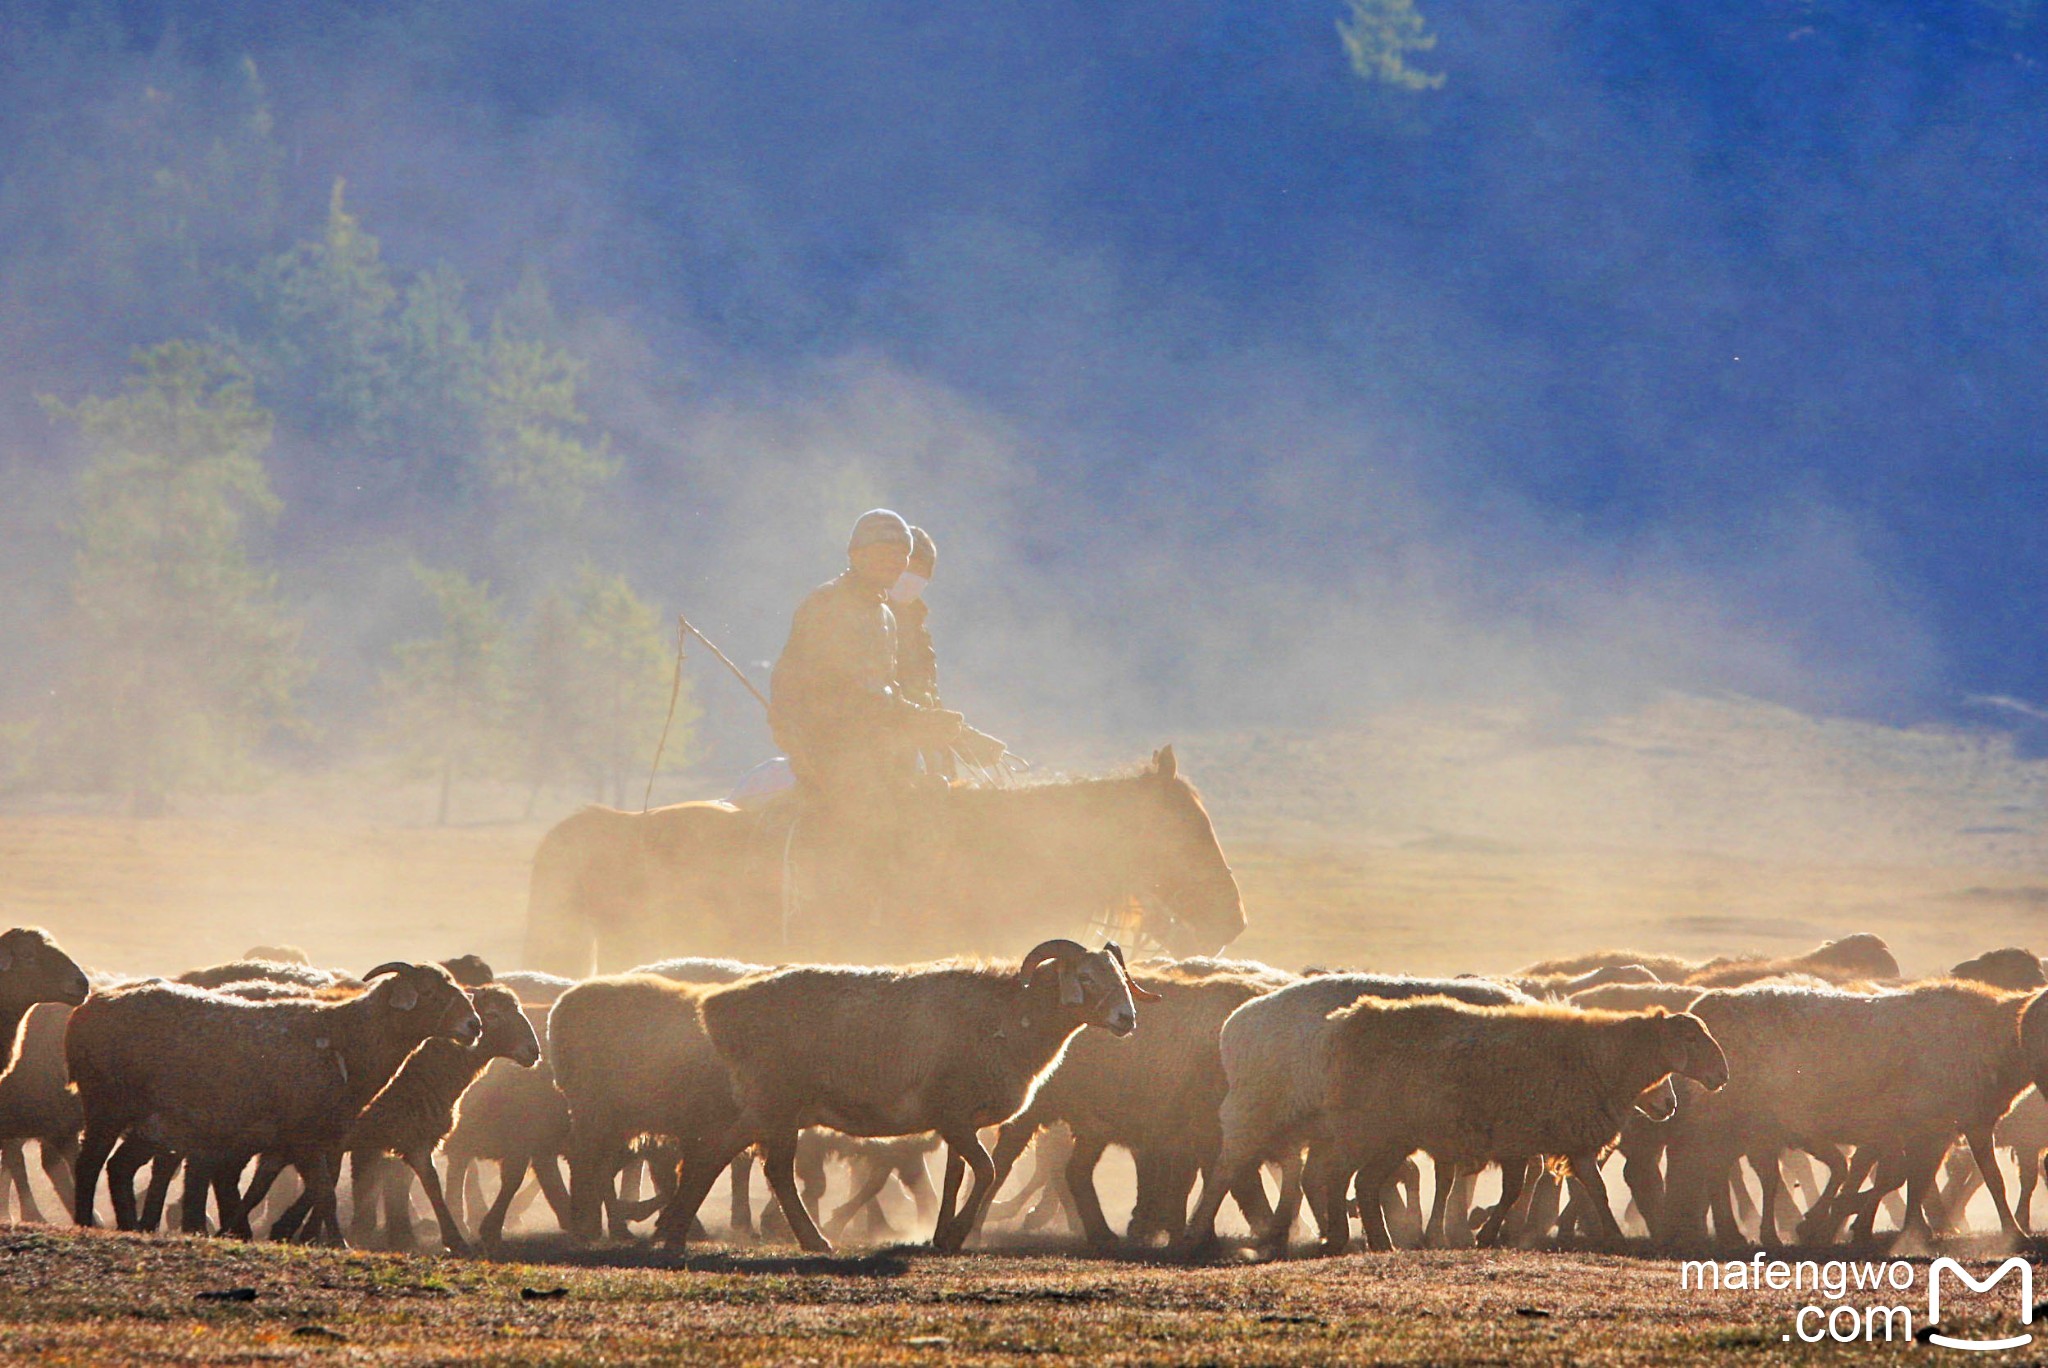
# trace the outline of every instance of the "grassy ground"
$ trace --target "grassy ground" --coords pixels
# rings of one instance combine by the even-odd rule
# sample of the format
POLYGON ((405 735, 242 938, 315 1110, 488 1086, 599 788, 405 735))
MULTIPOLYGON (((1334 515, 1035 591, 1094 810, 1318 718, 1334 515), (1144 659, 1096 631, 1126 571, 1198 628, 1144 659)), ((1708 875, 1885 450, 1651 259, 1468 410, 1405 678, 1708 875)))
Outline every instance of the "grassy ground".
MULTIPOLYGON (((1617 1255, 1446 1252, 1198 1268, 1031 1253, 938 1257, 906 1249, 833 1260, 773 1252, 697 1255, 681 1267, 473 1262, 248 1246, 183 1238, 14 1230, 0 1233, 0 1358, 48 1363, 239 1362, 291 1360, 369 1362, 1006 1362, 1571 1364, 1700 1362, 1767 1352, 1773 1362, 1839 1358, 1849 1351, 1792 1340, 1798 1307, 1821 1300, 1811 1293, 1681 1290, 1676 1263, 1617 1255)), ((1889 1294, 1922 1325, 1924 1292, 1889 1294)), ((1951 1312, 1943 1329, 1968 1332, 1951 1312)))

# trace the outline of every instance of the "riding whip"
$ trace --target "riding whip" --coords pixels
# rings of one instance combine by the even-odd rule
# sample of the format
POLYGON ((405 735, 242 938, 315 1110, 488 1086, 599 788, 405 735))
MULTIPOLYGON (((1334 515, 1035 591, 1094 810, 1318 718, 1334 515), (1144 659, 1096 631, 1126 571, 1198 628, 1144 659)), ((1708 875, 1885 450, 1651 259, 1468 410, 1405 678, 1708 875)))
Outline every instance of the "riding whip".
POLYGON ((643 813, 649 810, 652 790, 672 725, 682 683, 686 640, 693 634, 730 670, 765 709, 769 706, 769 699, 720 648, 684 617, 679 614, 676 654, 670 698, 662 732, 655 752, 643 798, 643 813))

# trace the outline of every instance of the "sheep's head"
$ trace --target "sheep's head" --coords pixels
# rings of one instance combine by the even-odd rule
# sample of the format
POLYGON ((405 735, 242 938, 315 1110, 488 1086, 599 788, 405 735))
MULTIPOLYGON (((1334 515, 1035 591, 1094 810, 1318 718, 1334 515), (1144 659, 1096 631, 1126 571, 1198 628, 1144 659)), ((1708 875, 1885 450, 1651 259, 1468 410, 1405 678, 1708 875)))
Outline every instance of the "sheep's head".
POLYGON ((1955 965, 1949 972, 1952 977, 1971 980, 2012 991, 2027 991, 2048 987, 2048 974, 2044 974, 2043 962, 2030 951, 2017 947, 2005 947, 1990 951, 1955 965))
POLYGON ((482 1024, 482 1035, 476 1047, 489 1058, 506 1058, 522 1068, 531 1068, 540 1061, 541 1049, 537 1033, 516 995, 509 989, 499 985, 486 985, 470 989, 468 994, 482 1024))
POLYGON ((466 953, 439 962, 443 968, 447 969, 457 983, 466 988, 476 988, 493 982, 495 976, 490 964, 474 953, 466 953))
POLYGON ((1885 941, 1873 933, 1856 933, 1824 944, 1801 958, 1807 964, 1836 971, 1843 976, 1860 979, 1895 979, 1902 975, 1899 964, 1885 941))
POLYGON ((1720 1089, 1728 1081, 1728 1064, 1724 1053, 1702 1019, 1690 1013, 1668 1013, 1662 1008, 1651 1008, 1648 1014, 1662 1052, 1662 1062, 1671 1072, 1694 1080, 1711 1092, 1720 1089))
POLYGON ((85 972, 39 928, 13 928, 0 935, 0 999, 25 1008, 39 1002, 59 1002, 75 1006, 84 1001, 91 988, 85 972))
POLYGON ((403 962, 388 962, 365 974, 365 982, 374 984, 368 994, 384 1010, 403 1015, 421 1039, 442 1035, 465 1045, 474 1045, 482 1035, 482 1023, 467 994, 444 968, 436 964, 416 965, 403 962), (387 983, 373 982, 389 975, 387 983))
POLYGON ((1669 1120, 1677 1113, 1679 1104, 1676 1090, 1668 1073, 1663 1079, 1639 1095, 1633 1105, 1634 1111, 1651 1121, 1661 1123, 1669 1120))
POLYGON ((1108 941, 1101 951, 1090 952, 1072 940, 1056 939, 1041 943, 1024 958, 1018 980, 1027 993, 1055 993, 1062 1009, 1076 1013, 1084 1024, 1100 1026, 1119 1036, 1130 1034, 1137 1026, 1135 1000, 1156 1000, 1159 996, 1131 982, 1120 947, 1108 941))

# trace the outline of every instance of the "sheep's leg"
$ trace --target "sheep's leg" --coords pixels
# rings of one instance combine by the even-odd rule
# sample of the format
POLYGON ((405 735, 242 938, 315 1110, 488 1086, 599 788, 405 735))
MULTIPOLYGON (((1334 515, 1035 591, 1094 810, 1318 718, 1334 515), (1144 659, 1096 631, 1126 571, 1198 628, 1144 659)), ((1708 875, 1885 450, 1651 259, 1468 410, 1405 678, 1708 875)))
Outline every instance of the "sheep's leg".
POLYGON ((352 1200, 352 1207, 347 1232, 350 1243, 357 1248, 377 1247, 390 1249, 411 1248, 412 1242, 399 1243, 401 1229, 410 1238, 410 1213, 391 1200, 386 1161, 382 1155, 356 1149, 347 1155, 352 1200))
POLYGON ((1319 1253, 1326 1255, 1341 1254, 1348 1245, 1350 1237, 1350 1217, 1348 1200, 1351 1178, 1359 1164, 1348 1150, 1332 1140, 1320 1138, 1309 1147, 1302 1178, 1302 1187, 1309 1210, 1320 1230, 1319 1253))
POLYGON ((891 1176, 892 1170, 878 1163, 870 1163, 862 1170, 860 1184, 841 1206, 825 1221, 823 1231, 827 1238, 836 1241, 841 1238, 852 1221, 877 1199, 891 1176))
POLYGON ((762 1143, 763 1167, 771 1188, 781 1204, 792 1233, 801 1247, 809 1253, 830 1253, 833 1247, 818 1229, 803 1201, 794 1175, 799 1141, 797 1131, 775 1131, 762 1143))
POLYGON ((1477 1242, 1480 1247, 1491 1248, 1499 1245, 1503 1227, 1510 1212, 1522 1195, 1527 1165, 1521 1159, 1511 1159, 1502 1164, 1502 1191, 1499 1203, 1478 1232, 1477 1242))
MULTIPOLYGON (((405 1165, 416 1176, 427 1197, 439 1226, 443 1244, 450 1253, 467 1257, 472 1250, 447 1202, 441 1179, 434 1166, 432 1150, 403 1155, 405 1165)), ((391 1200, 387 1194, 387 1212, 391 1200)), ((409 1192, 404 1200, 409 1203, 409 1192)))
POLYGON ((220 1161, 217 1156, 194 1153, 187 1156, 185 1163, 180 1227, 183 1234, 207 1234, 206 1212, 215 1168, 220 1161))
POLYGON ((946 1161, 940 1199, 940 1205, 933 1237, 935 1244, 952 1220, 957 1209, 962 1180, 965 1172, 965 1161, 963 1156, 949 1146, 946 1161))
POLYGON ((588 1127, 574 1125, 569 1149, 570 1237, 579 1244, 594 1244, 602 1237, 605 1199, 609 1194, 621 1147, 613 1137, 593 1135, 588 1127))
POLYGON ((445 1167, 444 1184, 451 1211, 460 1227, 467 1229, 472 1210, 480 1213, 485 1209, 483 1204, 471 1202, 471 1194, 478 1189, 472 1182, 475 1166, 475 1157, 467 1151, 443 1149, 445 1167))
POLYGON ((183 1166, 183 1157, 175 1153, 159 1152, 149 1158, 150 1177, 139 1215, 131 1215, 131 1220, 139 1220, 139 1229, 154 1231, 163 1223, 171 1185, 183 1166))
MULTIPOLYGON (((569 1195, 559 1167, 558 1156, 551 1154, 534 1155, 530 1161, 536 1184, 561 1229, 566 1231, 569 1212, 569 1195)), ((515 1199, 520 1188, 515 1185, 515 1199)))
POLYGON ((1448 1218, 1449 1196, 1458 1172, 1458 1165, 1432 1157, 1433 1187, 1432 1207, 1424 1232, 1424 1247, 1444 1247, 1446 1243, 1446 1223, 1448 1218))
POLYGON ((25 1141, 8 1141, 0 1153, 0 1163, 4 1163, 7 1176, 14 1186, 18 1195, 19 1218, 23 1221, 38 1224, 44 1223, 44 1218, 31 1189, 25 1154, 25 1141))
POLYGON ((715 1139, 707 1143, 685 1142, 676 1191, 657 1219, 654 1236, 658 1244, 680 1247, 685 1244, 700 1207, 720 1174, 753 1142, 753 1124, 744 1118, 733 1123, 715 1139))
MULTIPOLYGON (((2017 1217, 2023 1229, 2031 1231, 2032 1225, 2031 1207, 2040 1177, 2042 1156, 2015 1150, 2018 1170, 2019 1193, 2015 1204, 2017 1217)), ((60 1186, 59 1193, 66 1189, 60 1186)))
POLYGON ((906 1157, 897 1170, 898 1176, 911 1197, 917 1218, 921 1225, 934 1218, 938 1201, 923 1154, 917 1154, 906 1157))
POLYGON ((971 1126, 956 1135, 945 1136, 950 1160, 954 1155, 963 1159, 973 1175, 973 1184, 962 1200, 962 1206, 935 1234, 934 1247, 942 1252, 953 1253, 961 1249, 992 1195, 993 1161, 971 1126))
POLYGON ((315 1240, 346 1248, 346 1241, 342 1236, 337 1207, 337 1184, 335 1156, 331 1152, 323 1150, 294 1163, 299 1169, 307 1189, 315 1194, 312 1222, 315 1240))
MULTIPOLYGON (((1255 1231, 1270 1228, 1275 1218, 1274 1207, 1267 1194, 1261 1166, 1255 1166, 1231 1187, 1230 1193, 1249 1229, 1255 1231)), ((1188 1196, 1200 1168, 1190 1158, 1176 1165, 1174 1184, 1170 1191, 1171 1201, 1166 1210, 1173 1223, 1166 1228, 1169 1239, 1176 1238, 1185 1224, 1188 1196)))
MULTIPOLYGON (((1992 1126, 1987 1123, 1972 1127, 1964 1133, 1972 1156, 1994 1203, 2003 1233, 2015 1239, 2023 1234, 2008 1202, 2004 1178, 1993 1140, 1992 1126)), ((1951 1208, 1958 1220, 1962 1218, 1963 1210, 1961 1203, 1951 1208)))
POLYGON ((495 1198, 482 1218, 479 1229, 479 1239, 485 1250, 496 1251, 502 1246, 503 1230, 514 1198, 525 1180, 530 1164, 525 1157, 499 1160, 499 1186, 495 1198))
POLYGON ((752 1237, 756 1234, 751 1195, 751 1185, 754 1156, 749 1148, 741 1152, 732 1162, 730 1177, 730 1227, 732 1235, 752 1237))
MULTIPOLYGON (((998 1190, 1007 1182, 1016 1162, 1039 1132, 1037 1122, 1016 1117, 1000 1127, 992 1158, 995 1168, 994 1181, 998 1190)), ((992 1203, 983 1208, 982 1221, 986 1221, 996 1209, 992 1203)))
MULTIPOLYGON (((1106 1220, 1094 1179, 1095 1170, 1108 1143, 1092 1136, 1077 1135, 1063 1169, 1063 1175, 1085 1238, 1090 1246, 1099 1250, 1113 1249, 1118 1243, 1118 1237, 1106 1220)), ((987 1194, 977 1191, 975 1196, 977 1219, 987 1205, 987 1194)))
POLYGON ((1531 1174, 1520 1209, 1509 1217, 1516 1223, 1504 1235, 1505 1241, 1523 1248, 1537 1248, 1547 1241, 1553 1226, 1557 1224, 1564 1185, 1539 1157, 1529 1160, 1531 1174))
POLYGON ((1623 1241, 1622 1232, 1612 1210, 1610 1198, 1597 1153, 1586 1152, 1568 1158, 1569 1170, 1600 1229, 1600 1237, 1612 1247, 1619 1247, 1623 1241))
MULTIPOLYGON (((78 1158, 74 1166, 73 1185, 73 1220, 80 1227, 90 1228, 98 1225, 94 1208, 100 1177, 119 1137, 119 1128, 105 1125, 96 1126, 89 1120, 82 1134, 78 1158)), ((109 1181, 118 1203, 119 1184, 109 1175, 109 1181)), ((128 1201, 132 1207, 134 1200, 131 1173, 128 1201)))
POLYGON ((279 1215, 272 1223, 268 1232, 269 1239, 275 1242, 289 1242, 302 1232, 315 1204, 315 1195, 302 1184, 300 1193, 279 1215))
MULTIPOLYGON (((1247 1173, 1257 1170, 1263 1153, 1280 1137, 1269 1135, 1243 1107, 1233 1108, 1231 1098, 1226 1098, 1221 1114, 1222 1137, 1217 1152, 1203 1171, 1201 1195, 1177 1248, 1180 1253, 1194 1256, 1214 1246, 1215 1225, 1222 1202, 1230 1189, 1238 1185, 1247 1173)), ((1282 1210, 1290 1228, 1295 1207, 1287 1204, 1283 1195, 1282 1210)), ((1278 1226, 1284 1216, 1276 1211, 1274 1226, 1278 1226)))
MULTIPOLYGON (((46 1137, 39 1142, 41 1166, 69 1219, 73 1216, 71 1205, 73 1199, 72 1184, 78 1145, 77 1136, 56 1138, 46 1137)), ((2031 1184, 2026 1191, 2031 1193, 2031 1184)))
POLYGON ((131 1136, 121 1141, 104 1164, 117 1229, 154 1231, 161 1216, 163 1198, 157 1183, 161 1176, 163 1188, 167 1189, 170 1171, 176 1166, 173 1157, 131 1136), (143 1206, 139 1207, 135 1186, 136 1173, 146 1164, 150 1166, 151 1177, 149 1191, 143 1206))

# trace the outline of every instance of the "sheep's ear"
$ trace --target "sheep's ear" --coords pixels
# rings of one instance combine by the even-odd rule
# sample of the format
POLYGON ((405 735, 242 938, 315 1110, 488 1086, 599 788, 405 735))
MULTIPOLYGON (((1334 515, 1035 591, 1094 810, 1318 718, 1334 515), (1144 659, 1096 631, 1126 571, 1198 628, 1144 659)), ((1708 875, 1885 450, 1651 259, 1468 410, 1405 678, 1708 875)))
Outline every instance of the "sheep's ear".
POLYGON ((1065 1005, 1072 1006, 1082 1005, 1085 1001, 1085 995, 1077 975, 1069 965, 1061 965, 1058 971, 1061 1002, 1065 1005))
POLYGON ((400 981, 394 988, 390 996, 391 1007, 399 1011, 410 1011, 418 1005, 419 999, 418 989, 412 983, 400 981))

